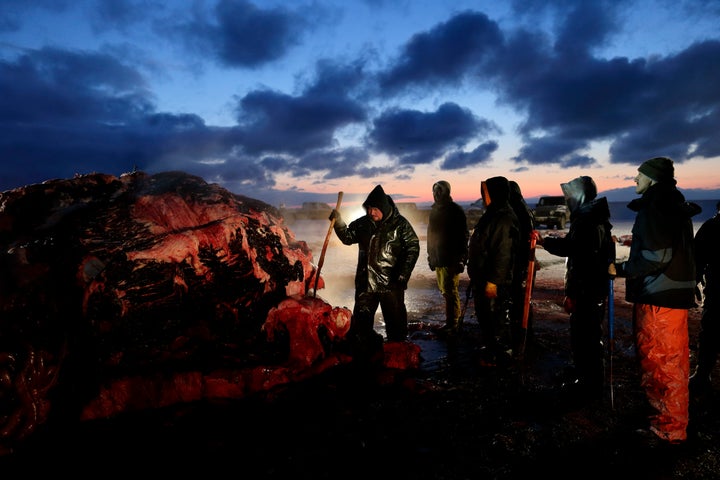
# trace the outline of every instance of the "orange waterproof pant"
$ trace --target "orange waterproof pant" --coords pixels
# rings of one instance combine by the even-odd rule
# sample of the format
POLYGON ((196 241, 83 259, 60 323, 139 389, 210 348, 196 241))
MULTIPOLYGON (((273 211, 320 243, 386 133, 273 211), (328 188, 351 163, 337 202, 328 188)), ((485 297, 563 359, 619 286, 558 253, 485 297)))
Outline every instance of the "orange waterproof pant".
POLYGON ((689 372, 690 368, 688 322, 688 310, 667 308, 644 304, 634 304, 634 312, 636 344, 641 370, 641 385, 654 412, 650 417, 650 429, 660 437, 671 442, 683 441, 687 439, 687 428, 689 417, 689 372))

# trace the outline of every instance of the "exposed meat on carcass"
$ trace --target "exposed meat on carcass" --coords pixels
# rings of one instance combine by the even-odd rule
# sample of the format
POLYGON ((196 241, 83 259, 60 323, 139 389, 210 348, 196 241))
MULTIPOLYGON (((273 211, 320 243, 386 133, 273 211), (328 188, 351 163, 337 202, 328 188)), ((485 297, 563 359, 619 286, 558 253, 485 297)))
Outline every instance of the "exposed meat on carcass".
POLYGON ((149 408, 214 396, 240 396, 315 373, 348 359, 325 349, 329 343, 341 339, 349 326, 350 311, 305 298, 316 270, 307 243, 297 240, 275 208, 260 201, 235 194, 180 171, 152 175, 136 172, 118 177, 98 173, 28 186, 0 193, 0 451, 29 434, 54 411, 73 412, 80 418, 96 418, 131 409, 149 408))
POLYGON ((272 340, 277 330, 288 331, 290 338, 290 359, 296 367, 305 368, 311 365, 319 358, 323 356, 325 351, 319 333, 324 332, 324 337, 333 340, 337 338, 343 338, 350 328, 350 311, 346 309, 337 307, 333 308, 319 299, 299 296, 295 296, 282 301, 276 308, 271 309, 264 327, 272 340))

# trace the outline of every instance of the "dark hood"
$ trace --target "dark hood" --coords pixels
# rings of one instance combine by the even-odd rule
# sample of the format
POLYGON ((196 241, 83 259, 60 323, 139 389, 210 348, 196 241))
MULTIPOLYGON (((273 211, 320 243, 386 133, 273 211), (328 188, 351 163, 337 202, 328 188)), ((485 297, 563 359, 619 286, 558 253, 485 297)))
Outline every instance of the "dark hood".
POLYGON ((370 207, 374 207, 380 209, 383 213, 383 217, 385 218, 389 217, 392 212, 392 205, 389 198, 383 190, 382 186, 378 185, 370 193, 365 201, 362 205, 366 210, 370 207))
POLYGON ((584 204, 590 202, 596 198, 597 194, 597 188, 595 183, 591 177, 587 176, 580 176, 566 183, 561 183, 561 187, 571 213, 584 204))
POLYGON ((486 207, 489 208, 493 203, 498 204, 507 203, 509 199, 510 189, 509 181, 506 177, 499 176, 493 177, 481 182, 481 191, 486 207))

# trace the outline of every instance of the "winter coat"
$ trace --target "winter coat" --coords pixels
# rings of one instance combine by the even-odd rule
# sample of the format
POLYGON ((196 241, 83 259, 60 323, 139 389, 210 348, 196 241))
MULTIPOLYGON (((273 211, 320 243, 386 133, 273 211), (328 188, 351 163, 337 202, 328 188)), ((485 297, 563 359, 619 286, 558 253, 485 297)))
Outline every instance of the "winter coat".
POLYGON ((546 237, 543 242, 543 248, 548 252, 556 256, 567 257, 565 291, 566 296, 573 299, 581 298, 599 302, 606 298, 608 293, 608 266, 615 261, 615 246, 611 233, 612 226, 609 222, 610 214, 608 203, 604 196, 579 205, 571 212, 569 232, 563 237, 546 237))
POLYGON ((409 221, 400 214, 392 199, 384 193, 382 187, 377 185, 363 204, 364 208, 376 207, 383 211, 383 219, 376 224, 368 215, 363 216, 347 225, 342 221, 335 223, 334 228, 336 234, 343 244, 350 245, 355 243, 359 245, 355 282, 356 292, 384 292, 400 288, 405 290, 408 281, 418 259, 420 250, 418 237, 409 221))
POLYGON ((720 302, 720 246, 720 213, 717 214, 703 223, 695 235, 695 254, 697 283, 704 283, 704 288, 705 300, 704 305, 706 306, 711 302, 720 302))
POLYGON ((440 190, 440 194, 431 208, 428 224, 427 235, 427 241, 428 263, 431 270, 435 270, 436 267, 447 267, 464 265, 467 259, 467 255, 469 234, 465 212, 458 204, 454 202, 448 190, 440 190))
POLYGON ((674 179, 651 185, 640 198, 635 199, 628 204, 628 208, 637 212, 632 231, 632 238, 628 260, 616 265, 617 275, 626 278, 626 301, 669 308, 686 309, 695 308, 694 292, 696 281, 692 216, 697 214, 702 210, 696 203, 686 202, 674 179))
POLYGON ((475 285, 483 285, 487 281, 499 286, 510 286, 512 282, 515 257, 519 242, 519 222, 509 203, 509 188, 507 179, 503 177, 492 177, 485 182, 490 202, 486 202, 486 211, 480 218, 469 241, 468 258, 468 274, 475 285))

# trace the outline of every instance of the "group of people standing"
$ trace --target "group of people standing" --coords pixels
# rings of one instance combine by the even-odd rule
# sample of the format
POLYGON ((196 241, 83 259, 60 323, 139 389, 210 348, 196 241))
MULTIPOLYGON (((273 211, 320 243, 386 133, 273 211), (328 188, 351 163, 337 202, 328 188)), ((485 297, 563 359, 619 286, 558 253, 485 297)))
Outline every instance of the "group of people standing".
MULTIPOLYGON (((633 325, 642 386, 651 409, 648 433, 666 443, 681 443, 687 439, 690 367, 688 310, 695 307, 698 287, 705 289, 698 367, 692 382, 707 389, 720 347, 720 320, 718 314, 720 216, 716 216, 701 227, 695 239, 692 218, 701 211, 699 206, 686 200, 675 184, 673 160, 657 156, 642 163, 635 178, 636 193, 640 195, 627 206, 636 213, 628 259, 617 261, 608 200, 599 196, 594 179, 583 175, 560 185, 571 213, 569 231, 563 236, 541 236, 534 226, 532 212, 524 200, 518 184, 500 175, 480 182, 485 211, 470 233, 464 211, 453 199, 449 182, 442 180, 432 184, 433 202, 427 229, 427 259, 445 304, 445 321, 438 333, 452 337, 460 332, 463 311, 459 289, 459 276, 467 269, 485 360, 502 366, 518 356, 527 324, 526 293, 529 281, 528 270, 535 243, 551 254, 567 258, 564 307, 569 316, 573 365, 565 383, 585 398, 600 398, 605 386, 603 327, 609 292, 615 277, 626 278, 626 301, 633 303, 633 325)), ((355 301, 349 339, 354 355, 365 359, 382 351, 383 337, 374 330, 374 314, 381 307, 388 341, 406 341, 409 330, 404 293, 420 253, 419 239, 410 222, 401 215, 390 196, 378 184, 362 204, 368 214, 346 225, 336 209, 331 214, 337 236, 345 245, 358 244, 358 260, 355 279, 355 301)))

